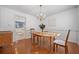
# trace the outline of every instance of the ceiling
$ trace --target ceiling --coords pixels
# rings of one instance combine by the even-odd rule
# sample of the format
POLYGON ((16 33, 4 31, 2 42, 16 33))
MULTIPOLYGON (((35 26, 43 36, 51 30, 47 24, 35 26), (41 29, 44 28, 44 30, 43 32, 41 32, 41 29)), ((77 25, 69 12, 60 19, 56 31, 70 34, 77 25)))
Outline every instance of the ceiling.
MULTIPOLYGON (((35 16, 37 16, 40 12, 40 5, 1 5, 1 7, 9 8, 15 10, 25 13, 35 16)), ((42 5, 42 10, 41 8, 42 12, 43 13, 47 15, 45 16, 50 16, 50 15, 58 13, 75 7, 78 5, 42 5)))

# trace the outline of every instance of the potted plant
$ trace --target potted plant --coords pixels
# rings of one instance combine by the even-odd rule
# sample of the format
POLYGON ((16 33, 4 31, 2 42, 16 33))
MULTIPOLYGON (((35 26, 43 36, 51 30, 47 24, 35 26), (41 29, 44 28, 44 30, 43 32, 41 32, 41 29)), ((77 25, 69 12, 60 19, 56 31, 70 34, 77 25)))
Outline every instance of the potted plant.
POLYGON ((45 27, 45 25, 43 23, 39 25, 40 29, 41 27, 42 33, 45 27))

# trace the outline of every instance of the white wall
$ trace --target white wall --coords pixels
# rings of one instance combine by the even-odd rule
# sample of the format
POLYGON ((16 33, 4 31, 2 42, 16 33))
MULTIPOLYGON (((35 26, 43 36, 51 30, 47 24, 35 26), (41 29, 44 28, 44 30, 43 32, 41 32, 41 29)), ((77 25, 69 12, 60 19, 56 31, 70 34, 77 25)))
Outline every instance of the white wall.
POLYGON ((77 9, 78 13, 78 19, 77 23, 78 23, 77 28, 78 32, 77 30, 77 36, 78 40, 77 41, 79 45, 79 5, 78 7, 78 11, 77 9))
POLYGON ((74 9, 71 9, 58 13, 54 15, 52 15, 46 18, 47 19, 43 22, 47 23, 46 26, 47 24, 47 29, 52 32, 57 31, 55 32, 59 31, 57 32, 61 33, 62 36, 60 37, 64 38, 66 33, 68 29, 71 29, 71 33, 70 36, 69 41, 73 42, 77 42, 78 39, 76 35, 77 35, 76 29, 77 31, 77 24, 78 26, 77 22, 78 18, 77 12, 77 8, 72 8, 74 9), (52 25, 50 27, 49 24, 52 23, 52 25))
MULTIPOLYGON (((17 36, 19 35, 16 35, 15 29, 15 25, 16 15, 25 17, 26 19, 26 31, 25 29, 26 33, 27 39, 28 37, 30 32, 29 31, 30 28, 32 27, 36 29, 38 32, 39 29, 38 24, 39 26, 39 21, 36 19, 37 18, 31 15, 25 14, 18 11, 13 10, 6 8, 1 7, 0 10, 0 31, 5 31, 9 30, 13 32, 14 35, 13 38, 14 41, 19 39, 18 38, 17 36)), ((22 38, 21 37, 21 39, 22 39, 22 38)))

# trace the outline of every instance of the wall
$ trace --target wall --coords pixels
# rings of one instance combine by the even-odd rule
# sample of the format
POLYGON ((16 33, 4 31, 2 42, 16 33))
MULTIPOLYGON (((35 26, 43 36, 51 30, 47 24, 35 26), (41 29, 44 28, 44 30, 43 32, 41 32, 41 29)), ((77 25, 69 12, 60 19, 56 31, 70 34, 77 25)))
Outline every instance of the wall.
POLYGON ((77 24, 78 22, 77 29, 78 29, 77 33, 78 37, 77 35, 78 40, 77 41, 79 45, 79 5, 78 7, 78 11, 77 9, 78 13, 78 19, 77 24))
POLYGON ((18 11, 13 10, 6 8, 0 7, 0 31, 8 31, 6 30, 14 32, 13 33, 13 41, 20 39, 23 39, 20 37, 19 39, 19 37, 16 32, 15 25, 16 16, 18 16, 16 15, 21 16, 27 18, 25 19, 26 21, 26 26, 25 24, 26 28, 25 30, 26 38, 29 38, 30 32, 29 30, 31 27, 36 28, 34 29, 38 31, 39 29, 38 24, 39 26, 39 21, 36 19, 37 18, 31 15, 25 14, 18 11))
POLYGON ((66 35, 67 30, 70 29, 71 29, 71 31, 69 41, 73 42, 77 42, 78 38, 77 37, 77 24, 78 26, 77 22, 78 18, 77 12, 77 8, 72 8, 74 9, 70 9, 56 14, 50 16, 45 19, 47 20, 44 21, 46 25, 47 25, 46 29, 47 29, 51 32, 59 32, 61 34, 61 38, 63 38, 64 39, 66 35), (52 23, 51 27, 50 25, 49 27, 50 23, 52 23), (46 23, 47 23, 48 24, 46 24, 46 23))

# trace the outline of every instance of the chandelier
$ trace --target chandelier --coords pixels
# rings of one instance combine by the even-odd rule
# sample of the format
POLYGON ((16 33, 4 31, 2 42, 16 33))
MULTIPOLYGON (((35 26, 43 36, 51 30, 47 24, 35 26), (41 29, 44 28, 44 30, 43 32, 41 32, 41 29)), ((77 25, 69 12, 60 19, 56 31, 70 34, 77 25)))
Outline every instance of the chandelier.
POLYGON ((40 21, 44 20, 46 16, 43 12, 43 8, 42 10, 43 6, 44 5, 40 5, 40 10, 39 17, 40 21))

